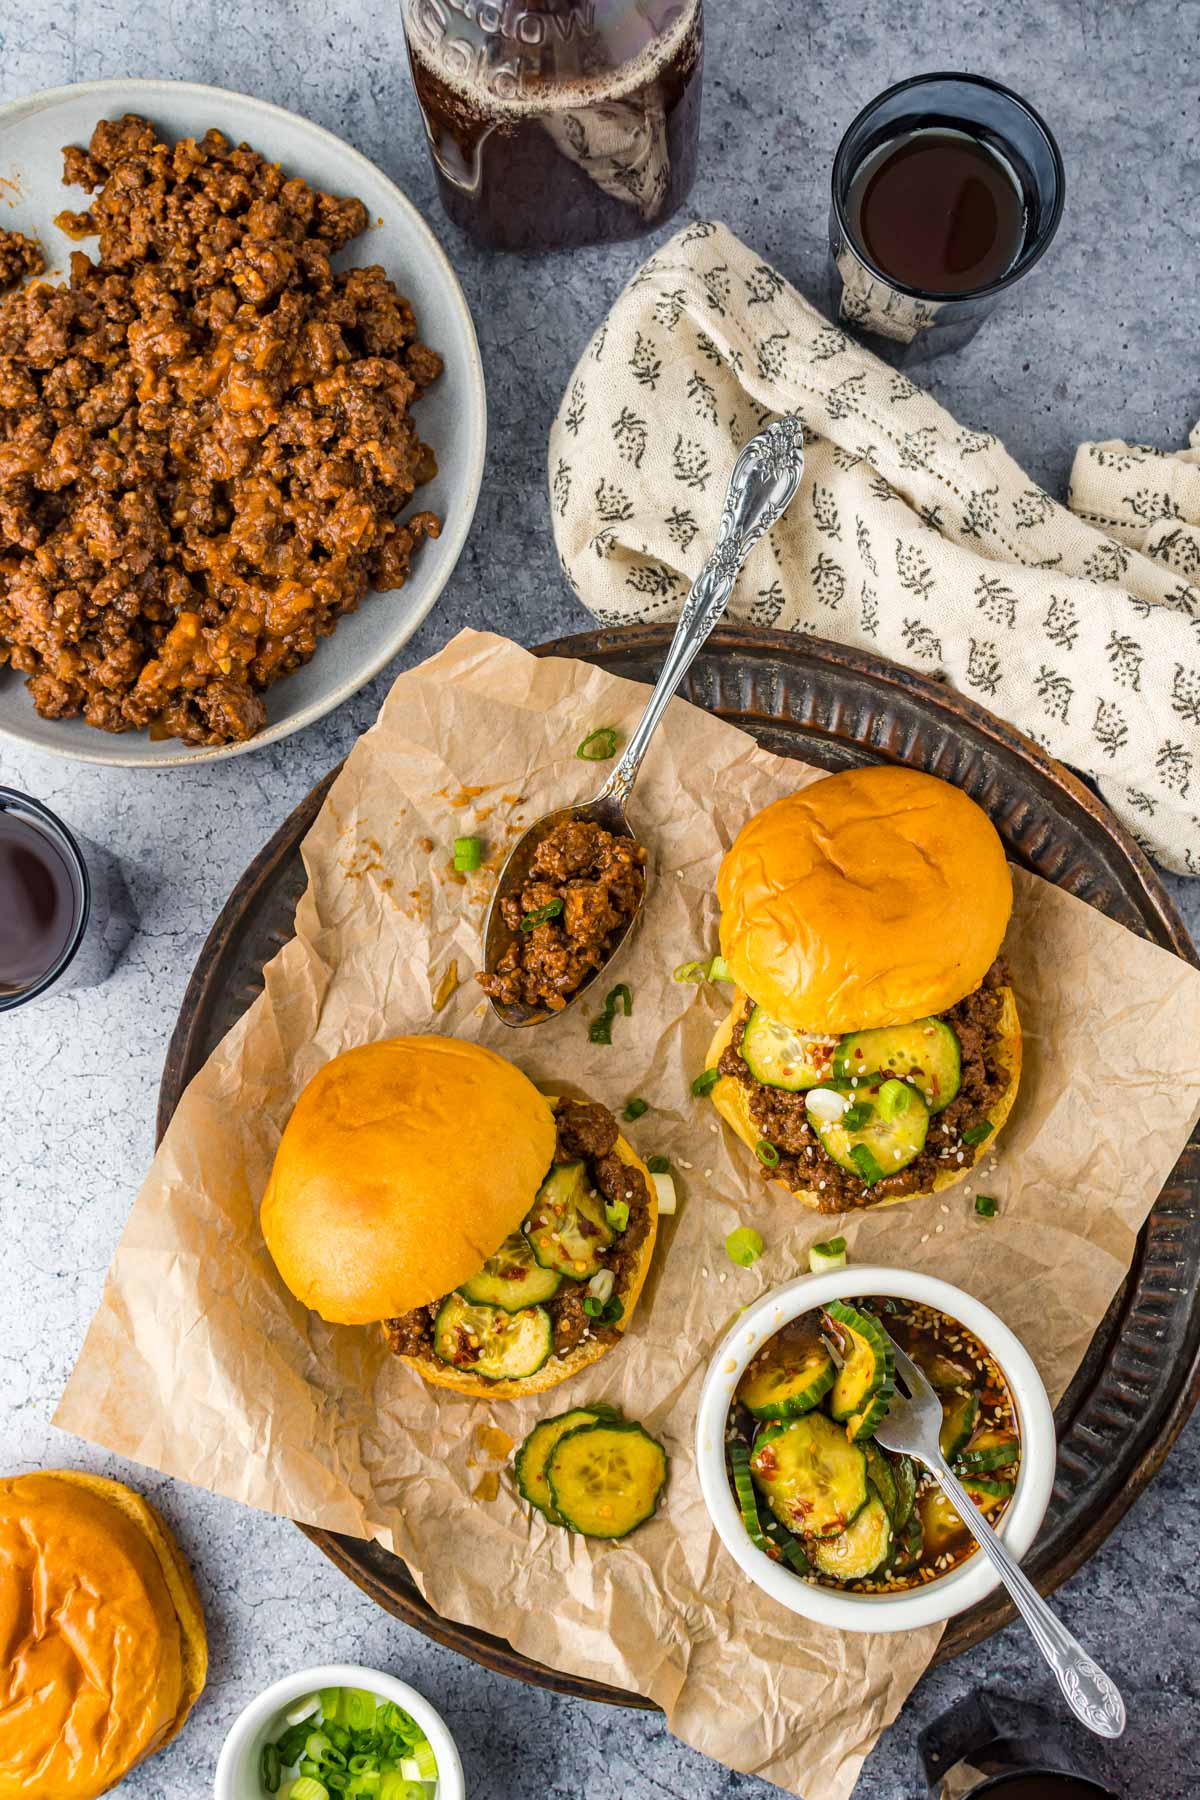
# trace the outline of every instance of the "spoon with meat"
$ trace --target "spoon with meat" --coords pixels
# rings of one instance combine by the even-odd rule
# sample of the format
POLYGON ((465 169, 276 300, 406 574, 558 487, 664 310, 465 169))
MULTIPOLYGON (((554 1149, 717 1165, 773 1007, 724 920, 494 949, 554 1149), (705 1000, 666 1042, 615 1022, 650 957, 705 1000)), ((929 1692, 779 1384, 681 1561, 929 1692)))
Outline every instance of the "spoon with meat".
POLYGON ((785 415, 751 439, 736 459, 722 512, 716 543, 689 592, 662 668, 642 716, 609 780, 593 800, 549 813, 534 823, 519 839, 501 871, 488 916, 485 935, 485 969, 478 978, 499 1020, 513 1028, 536 1024, 561 1013, 584 993, 611 962, 628 936, 644 903, 646 853, 627 822, 627 807, 639 769, 669 701, 723 613, 748 554, 781 517, 797 491, 804 468, 804 433, 798 419, 785 415))

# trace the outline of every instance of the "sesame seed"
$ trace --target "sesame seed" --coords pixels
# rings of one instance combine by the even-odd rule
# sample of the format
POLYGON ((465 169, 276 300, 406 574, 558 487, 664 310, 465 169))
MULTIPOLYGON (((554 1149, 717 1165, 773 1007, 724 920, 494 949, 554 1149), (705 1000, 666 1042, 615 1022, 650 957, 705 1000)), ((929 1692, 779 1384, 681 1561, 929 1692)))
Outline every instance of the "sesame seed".
POLYGON ((709 1277, 709 1270, 706 1268, 701 1268, 701 1278, 707 1280, 709 1277))
POLYGON ((935 1230, 935 1234, 942 1234, 945 1228, 943 1224, 938 1224, 935 1230))
POLYGON ((681 1158, 676 1158, 678 1166, 686 1170, 691 1170, 693 1166, 692 1163, 681 1158))
POLYGON ((704 1171, 704 1175, 705 1179, 711 1179, 713 1172, 711 1168, 709 1168, 704 1171))
POLYGON ((922 1235, 920 1242, 922 1245, 928 1241, 929 1234, 927 1233, 922 1235))
POLYGON ((943 1202, 940 1207, 940 1211, 944 1214, 949 1214, 950 1208, 943 1202))

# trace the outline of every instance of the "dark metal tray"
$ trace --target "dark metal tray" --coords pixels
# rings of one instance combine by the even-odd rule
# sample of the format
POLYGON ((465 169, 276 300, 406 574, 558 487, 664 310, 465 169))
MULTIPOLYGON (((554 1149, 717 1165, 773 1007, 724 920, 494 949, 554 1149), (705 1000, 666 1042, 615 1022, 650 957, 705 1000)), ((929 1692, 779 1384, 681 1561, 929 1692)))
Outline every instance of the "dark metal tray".
MULTIPOLYGON (((689 699, 748 731, 768 750, 832 770, 868 761, 902 761, 952 780, 972 795, 992 816, 1012 859, 1194 964, 1198 959, 1180 918, 1140 848, 1088 788, 1016 731, 953 691, 923 676, 812 637, 730 626, 717 630, 682 690, 689 699)), ((1026 1567, 1043 1592, 1051 1591, 1089 1559, 1160 1466, 1200 1393, 1200 1138, 1198 1127, 1140 1236, 1134 1264, 1057 1413, 1059 1456, 1051 1509, 1026 1567)), ((161 1137, 187 1083, 262 987, 262 968, 288 939, 305 878, 298 849, 334 778, 332 773, 300 805, 246 870, 211 931, 186 991, 162 1078, 157 1126, 161 1137)), ((534 1664, 497 1638, 437 1615, 423 1599, 402 1562, 371 1543, 310 1529, 307 1534, 335 1564, 378 1603, 426 1635, 490 1668, 562 1693, 647 1708, 646 1699, 534 1664)), ((577 656, 630 679, 653 681, 671 634, 667 625, 581 635, 541 646, 537 653, 577 656)), ((980 1642, 1014 1616, 1005 1598, 995 1595, 949 1624, 937 1655, 941 1662, 980 1642)))

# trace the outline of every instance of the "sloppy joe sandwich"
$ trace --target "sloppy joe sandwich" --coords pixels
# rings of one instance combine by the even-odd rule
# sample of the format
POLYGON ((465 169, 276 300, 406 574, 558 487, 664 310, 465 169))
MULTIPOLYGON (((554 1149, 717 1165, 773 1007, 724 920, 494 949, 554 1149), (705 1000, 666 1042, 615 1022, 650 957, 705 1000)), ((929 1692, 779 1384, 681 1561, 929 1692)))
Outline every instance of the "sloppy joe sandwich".
POLYGON ((0 1671, 0 1800, 91 1800, 115 1787, 134 1766, 169 1742, 181 1728, 206 1683, 207 1647, 202 1607, 189 1568, 163 1520, 142 1496, 114 1481, 82 1472, 55 1470, 0 1480, 0 1639, 5 1651, 0 1671))
POLYGON ((927 1195, 962 1181, 1005 1123, 1017 1092, 1022 1040, 1009 974, 1000 952, 1012 906, 1011 880, 1001 840, 981 808, 951 784, 898 766, 842 772, 772 804, 745 825, 722 863, 718 879, 721 950, 737 988, 733 1008, 709 1047, 708 1066, 719 1074, 710 1094, 722 1116, 755 1151, 765 1171, 809 1207, 829 1213, 927 1195))
POLYGON ((657 1228, 656 1186, 604 1105, 545 1096, 505 1058, 472 1043, 431 1035, 398 1038, 350 1050, 329 1062, 302 1092, 283 1135, 260 1213, 265 1241, 286 1285, 303 1303, 334 1324, 381 1323, 390 1348, 433 1385, 501 1397, 542 1392, 591 1364, 621 1340, 648 1272, 657 1228))

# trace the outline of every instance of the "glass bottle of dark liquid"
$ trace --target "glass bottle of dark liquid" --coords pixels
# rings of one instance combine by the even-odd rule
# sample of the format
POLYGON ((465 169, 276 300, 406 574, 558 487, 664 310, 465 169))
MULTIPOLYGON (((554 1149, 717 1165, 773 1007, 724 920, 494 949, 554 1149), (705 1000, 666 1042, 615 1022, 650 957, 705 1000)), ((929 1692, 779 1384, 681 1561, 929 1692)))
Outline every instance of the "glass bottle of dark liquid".
POLYGON ((696 161, 703 63, 702 0, 403 0, 411 69, 443 203, 450 217, 482 245, 509 250, 538 251, 635 237, 666 222, 682 204, 692 184, 696 161))

